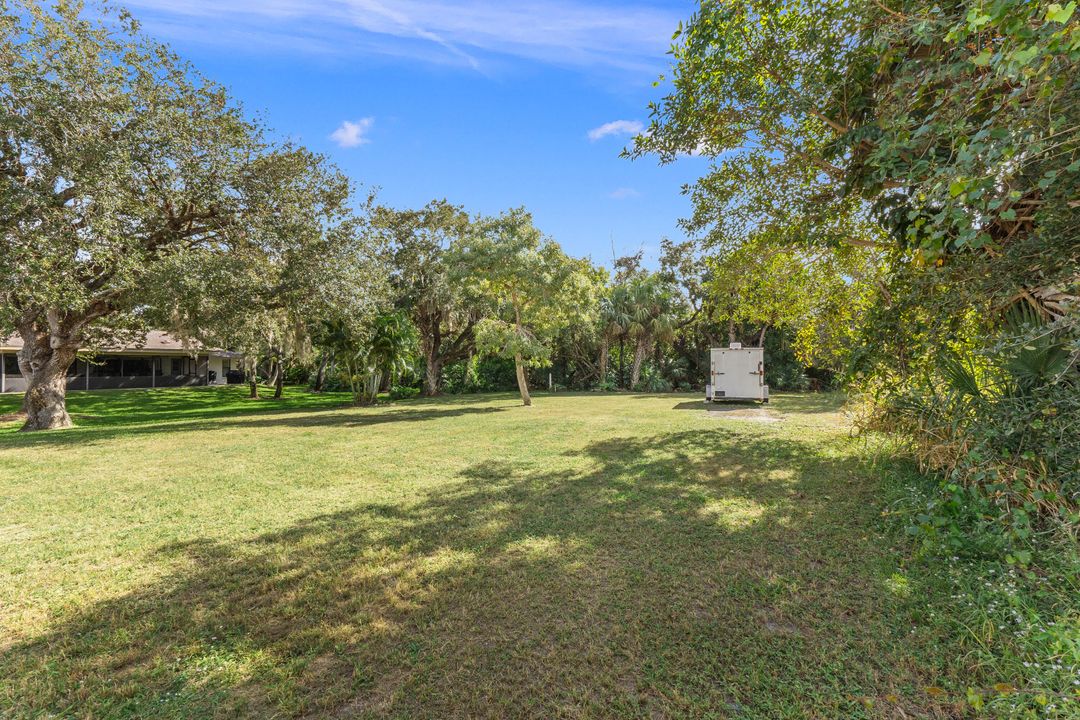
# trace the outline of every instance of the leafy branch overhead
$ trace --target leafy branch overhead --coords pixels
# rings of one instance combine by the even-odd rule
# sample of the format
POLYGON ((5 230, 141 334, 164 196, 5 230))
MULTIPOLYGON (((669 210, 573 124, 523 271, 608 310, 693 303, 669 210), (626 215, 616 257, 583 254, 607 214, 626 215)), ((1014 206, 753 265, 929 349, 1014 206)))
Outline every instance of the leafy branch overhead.
POLYGON ((686 152, 700 151, 715 159, 713 170, 693 188, 696 211, 688 226, 713 229, 722 240, 771 225, 784 232, 799 226, 810 243, 882 242, 866 221, 876 217, 890 232, 890 243, 933 257, 970 248, 994 254, 1048 223, 1064 222, 1076 205, 1075 189, 1080 168, 1077 152, 1080 38, 1074 3, 1045 5, 1001 0, 944 7, 915 2, 853 3, 831 1, 775 2, 704 3, 698 14, 675 35, 672 93, 655 106, 649 131, 639 137, 631 155, 654 152, 667 162, 686 152))

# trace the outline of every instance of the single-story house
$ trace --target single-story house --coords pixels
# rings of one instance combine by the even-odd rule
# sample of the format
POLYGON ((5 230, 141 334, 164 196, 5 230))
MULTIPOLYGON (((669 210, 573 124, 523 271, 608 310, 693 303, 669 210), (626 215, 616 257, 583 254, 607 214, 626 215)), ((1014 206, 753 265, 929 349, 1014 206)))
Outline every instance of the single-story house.
MULTIPOLYGON (((205 348, 196 344, 185 344, 162 331, 149 331, 142 343, 97 351, 90 362, 78 358, 68 369, 68 390, 87 390, 121 388, 151 388, 225 384, 230 370, 242 370, 242 354, 223 350, 205 348)), ((27 380, 21 374, 16 355, 23 345, 21 337, 15 335, 0 339, 0 392, 23 392, 27 386, 27 380)))

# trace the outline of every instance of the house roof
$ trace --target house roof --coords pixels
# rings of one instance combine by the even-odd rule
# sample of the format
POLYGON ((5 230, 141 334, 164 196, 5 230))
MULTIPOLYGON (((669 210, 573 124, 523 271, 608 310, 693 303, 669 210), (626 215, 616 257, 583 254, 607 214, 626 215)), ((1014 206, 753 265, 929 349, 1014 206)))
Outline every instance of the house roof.
MULTIPOLYGON (((101 348, 99 351, 103 353, 164 354, 186 355, 195 352, 211 353, 215 355, 232 356, 238 356, 242 354, 213 349, 207 349, 202 344, 193 341, 186 343, 161 330, 151 330, 145 335, 142 342, 101 348)), ((17 351, 23 347, 23 340, 17 333, 5 338, 0 338, 0 351, 17 351)))

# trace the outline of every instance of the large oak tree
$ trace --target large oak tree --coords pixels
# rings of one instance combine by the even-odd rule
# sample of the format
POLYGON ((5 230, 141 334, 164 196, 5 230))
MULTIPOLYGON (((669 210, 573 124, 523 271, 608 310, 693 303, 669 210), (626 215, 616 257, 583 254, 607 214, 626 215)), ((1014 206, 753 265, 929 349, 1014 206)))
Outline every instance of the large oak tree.
MULTIPOLYGON (((136 340, 152 321, 175 314, 181 331, 209 313, 180 306, 199 288, 226 309, 265 298, 266 292, 239 293, 246 277, 262 288, 266 267, 312 275, 310 262, 297 256, 319 246, 327 218, 323 212, 298 212, 305 199, 318 194, 336 209, 341 205, 340 184, 329 183, 314 157, 291 148, 272 149, 260 125, 246 118, 222 87, 204 78, 166 47, 141 35, 137 23, 125 13, 88 13, 81 3, 58 3, 52 9, 28 0, 0 0, 0 332, 16 331, 25 340, 18 363, 29 384, 25 395, 26 429, 60 428, 71 425, 65 406, 66 372, 79 349, 136 340)), ((290 292, 307 292, 302 283, 292 283, 290 292)))
POLYGON ((475 351, 475 328, 483 313, 481 304, 464 292, 466 269, 455 265, 448 257, 452 246, 467 235, 472 222, 465 210, 444 200, 435 200, 418 210, 396 210, 381 208, 376 212, 376 222, 386 234, 392 247, 392 279, 397 303, 408 311, 418 333, 425 366, 423 393, 427 396, 437 395, 441 388, 443 369, 449 364, 467 357, 475 351))

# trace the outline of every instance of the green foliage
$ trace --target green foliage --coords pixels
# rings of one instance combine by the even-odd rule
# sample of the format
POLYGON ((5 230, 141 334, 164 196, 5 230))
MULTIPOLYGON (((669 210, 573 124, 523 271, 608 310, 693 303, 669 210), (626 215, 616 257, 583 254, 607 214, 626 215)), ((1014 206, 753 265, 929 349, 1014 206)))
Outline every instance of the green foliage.
POLYGON ((306 327, 332 306, 337 314, 368 314, 382 300, 378 253, 351 205, 352 183, 322 157, 288 143, 274 145, 258 123, 248 120, 223 87, 207 80, 165 46, 143 36, 130 14, 95 5, 88 13, 82 3, 58 2, 53 8, 24 0, 1 0, 0 9, 0 165, 0 335, 15 330, 26 340, 23 352, 32 385, 26 396, 30 429, 68 425, 62 378, 77 349, 137 340, 150 326, 165 327, 179 337, 247 351, 251 361, 265 354, 284 364, 306 351, 306 327))
POLYGON ((1024 566, 1040 555, 1047 534, 1073 533, 1080 516, 1080 445, 1076 442, 1075 418, 1080 416, 1080 373, 1075 366, 1078 352, 1070 349, 1070 338, 1056 327, 1040 323, 1013 327, 1000 341, 975 353, 946 349, 934 367, 927 369, 922 381, 883 401, 885 426, 905 431, 912 439, 923 467, 941 472, 941 490, 915 527, 919 533, 948 544, 952 551, 1002 558, 1007 554, 1024 566))
POLYGON ((515 360, 520 390, 524 404, 530 404, 525 374, 525 366, 543 366, 549 362, 551 345, 560 328, 587 311, 593 288, 593 274, 590 262, 569 258, 554 241, 543 236, 533 224, 531 215, 521 207, 477 224, 475 230, 454 249, 453 262, 463 268, 468 268, 468 287, 471 294, 486 301, 495 311, 477 324, 476 337, 478 350, 515 360))
POLYGON ((512 358, 482 355, 475 355, 467 360, 456 362, 446 369, 446 391, 452 393, 476 393, 514 390, 516 386, 515 364, 512 358))
POLYGON ((391 277, 396 305, 407 310, 418 334, 419 344, 425 363, 425 393, 431 396, 440 391, 443 366, 466 357, 475 350, 475 323, 490 311, 483 299, 467 292, 470 268, 455 261, 453 248, 471 232, 472 221, 464 209, 442 200, 435 200, 419 210, 396 211, 385 208, 376 208, 374 224, 386 238, 392 254, 391 277))
POLYGON ((660 373, 659 369, 649 366, 645 370, 639 382, 634 386, 634 390, 652 393, 663 393, 670 392, 674 389, 672 383, 660 373))
MULTIPOLYGON (((978 531, 979 509, 988 506, 985 495, 945 500, 941 487, 928 478, 911 480, 884 513, 900 532, 906 526, 921 543, 908 571, 920 588, 918 608, 914 610, 912 633, 932 633, 950 642, 952 662, 959 683, 941 695, 943 700, 986 716, 1006 718, 1028 717, 1071 718, 1080 699, 1075 681, 1080 667, 1080 552, 1075 538, 1058 533, 1042 540, 1037 557, 1023 547, 1002 553, 1000 533, 978 531), (961 533, 927 532, 921 528, 941 521, 935 509, 947 501, 970 512, 961 533)), ((951 522, 961 521, 953 512, 951 522)))
POLYGON ((411 362, 416 352, 417 340, 416 331, 405 312, 399 311, 378 316, 366 330, 364 340, 357 358, 359 370, 364 374, 360 401, 365 404, 374 403, 385 378, 397 379, 411 371, 411 362))
POLYGON ((410 386, 398 385, 393 385, 390 390, 389 397, 392 400, 402 400, 414 398, 420 395, 420 388, 410 386))
POLYGON ((764 354, 765 380, 771 391, 804 391, 810 389, 811 384, 810 379, 806 374, 807 368, 798 358, 792 345, 787 331, 777 331, 769 334, 766 338, 764 354))
POLYGON ((314 373, 314 369, 310 364, 304 363, 300 363, 288 366, 285 370, 284 384, 291 385, 305 385, 309 383, 314 373))

